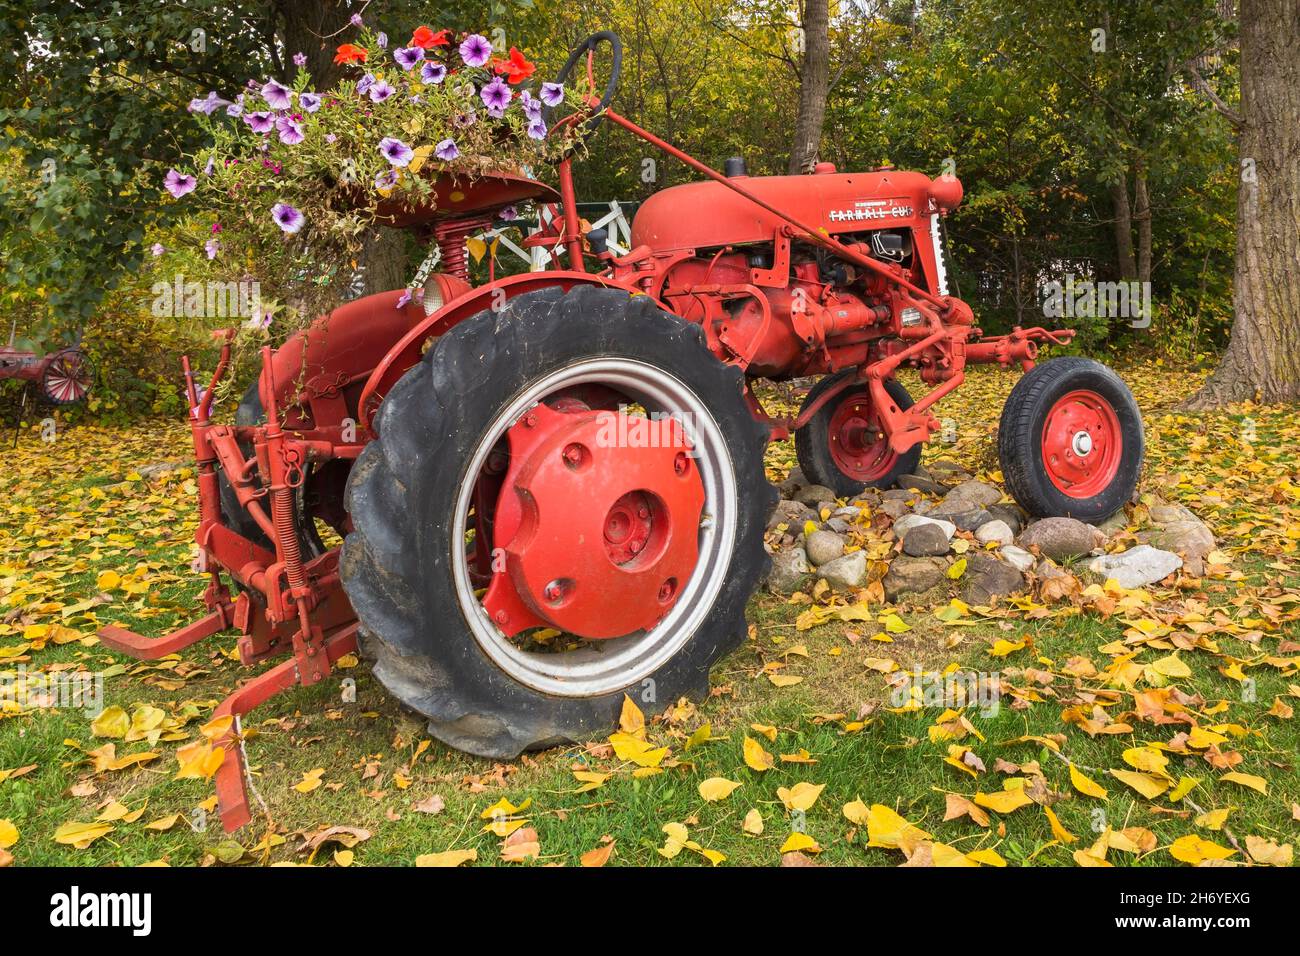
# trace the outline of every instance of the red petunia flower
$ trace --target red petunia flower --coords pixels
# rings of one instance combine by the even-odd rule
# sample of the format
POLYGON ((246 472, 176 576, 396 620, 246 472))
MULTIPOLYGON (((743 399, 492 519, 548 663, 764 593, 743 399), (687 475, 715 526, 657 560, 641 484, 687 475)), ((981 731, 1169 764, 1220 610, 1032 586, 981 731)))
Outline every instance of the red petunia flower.
POLYGON ((526 59, 517 48, 512 46, 509 52, 509 59, 495 59, 492 63, 497 74, 506 76, 509 84, 514 85, 521 83, 534 73, 536 69, 536 65, 526 59))
POLYGON ((422 48, 428 50, 438 46, 447 46, 451 44, 448 38, 451 31, 447 28, 434 33, 428 26, 422 25, 414 31, 411 39, 410 46, 422 48))
POLYGON ((369 53, 366 49, 350 44, 345 43, 339 46, 333 62, 336 64, 344 64, 360 62, 366 62, 369 53))

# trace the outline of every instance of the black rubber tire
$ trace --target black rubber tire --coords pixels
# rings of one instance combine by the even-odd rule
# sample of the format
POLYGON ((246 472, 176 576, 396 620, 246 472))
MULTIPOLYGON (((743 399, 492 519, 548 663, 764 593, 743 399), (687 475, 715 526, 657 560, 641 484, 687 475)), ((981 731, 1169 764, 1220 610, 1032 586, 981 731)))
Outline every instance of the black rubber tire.
MULTIPOLYGON (((831 456, 829 441, 829 423, 837 408, 845 401, 868 391, 865 383, 861 388, 851 387, 821 408, 795 435, 796 456, 802 471, 811 482, 830 488, 840 497, 850 497, 859 494, 868 487, 891 488, 901 476, 915 473, 922 452, 920 444, 897 456, 895 464, 888 472, 869 482, 860 481, 842 471, 831 456)), ((804 400, 802 408, 808 407, 828 389, 834 387, 846 377, 856 374, 855 370, 850 369, 824 377, 816 383, 804 400)), ((886 379, 884 385, 888 393, 901 410, 911 408, 913 400, 905 387, 895 379, 886 379)))
MULTIPOLYGON (((219 465, 217 471, 220 506, 226 525, 232 530, 273 553, 276 548, 256 521, 239 502, 232 485, 219 465)), ((310 560, 324 553, 326 549, 313 521, 303 518, 304 506, 302 495, 307 483, 305 479, 295 498, 301 552, 305 560, 310 560)), ((243 426, 262 425, 266 417, 255 381, 245 393, 236 409, 235 424, 243 426)), ((252 453, 252 448, 241 445, 241 450, 246 457, 252 453)))
POLYGON ((375 418, 378 438, 363 451, 351 473, 346 500, 354 528, 344 541, 341 569, 345 589, 362 625, 362 652, 374 659, 374 674, 405 705, 428 718, 431 734, 454 748, 479 756, 508 760, 523 752, 604 735, 615 725, 625 690, 636 696, 642 682, 594 697, 554 697, 525 685, 494 664, 475 639, 458 601, 452 566, 452 512, 476 446, 503 408, 531 385, 578 361, 596 357, 632 358, 669 371, 694 392, 719 423, 735 472, 739 510, 731 560, 717 599, 694 635, 653 675, 657 713, 683 696, 705 697, 710 666, 745 640, 745 604, 770 563, 762 542, 766 520, 778 497, 762 472, 767 433, 746 409, 741 371, 718 361, 706 348, 701 328, 662 311, 649 297, 582 285, 567 292, 551 287, 521 295, 497 312, 486 310, 460 323, 396 383, 375 418))
POLYGON ((1060 357, 1038 364, 1015 385, 1003 409, 998 430, 998 454, 1007 490, 1032 517, 1071 517, 1087 522, 1101 522, 1116 513, 1134 496, 1146 451, 1141 414, 1129 388, 1113 370, 1094 360, 1078 357, 1060 357), (1101 492, 1089 498, 1074 498, 1060 491, 1050 479, 1044 466, 1042 436, 1048 413, 1061 397, 1078 389, 1090 390, 1105 400, 1115 412, 1120 425, 1123 447, 1117 474, 1101 492))

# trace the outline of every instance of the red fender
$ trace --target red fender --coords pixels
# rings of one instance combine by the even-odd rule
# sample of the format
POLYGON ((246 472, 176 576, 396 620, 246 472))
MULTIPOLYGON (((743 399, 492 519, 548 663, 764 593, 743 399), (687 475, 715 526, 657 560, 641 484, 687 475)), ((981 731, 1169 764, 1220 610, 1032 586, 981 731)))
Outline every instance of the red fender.
POLYGON ((642 290, 631 284, 607 277, 574 271, 557 270, 517 274, 476 288, 466 295, 462 295, 414 326, 390 349, 371 374, 361 394, 358 412, 359 423, 368 430, 382 399, 401 376, 419 360, 427 340, 444 334, 460 322, 490 307, 500 291, 506 299, 543 288, 557 286, 565 290, 584 284, 623 289, 632 294, 645 294, 642 290))

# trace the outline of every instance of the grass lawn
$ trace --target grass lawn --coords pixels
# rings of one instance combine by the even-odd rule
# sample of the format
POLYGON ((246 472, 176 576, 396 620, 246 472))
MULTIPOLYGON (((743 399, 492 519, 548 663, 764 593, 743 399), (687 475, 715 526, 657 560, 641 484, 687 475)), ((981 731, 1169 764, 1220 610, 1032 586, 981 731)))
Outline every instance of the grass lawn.
MULTIPOLYGON (((474 849, 477 866, 501 862, 503 842, 483 813, 503 799, 521 810, 495 822, 499 830, 536 831, 536 864, 572 865, 613 841, 609 865, 772 865, 810 860, 833 865, 923 863, 1167 865, 1223 856, 1231 863, 1287 862, 1300 824, 1300 774, 1297 770, 1300 640, 1300 443, 1294 410, 1251 408, 1195 417, 1169 410, 1199 379, 1191 371, 1147 364, 1124 372, 1146 414, 1149 458, 1142 491, 1186 504, 1214 528, 1223 558, 1206 577, 1134 594, 1093 589, 1072 600, 1035 594, 985 610, 952 605, 955 585, 890 607, 870 606, 873 620, 800 627, 800 613, 854 602, 853 595, 756 596, 751 602, 749 640, 715 669, 709 700, 677 705, 646 727, 645 738, 663 756, 621 759, 604 739, 499 764, 461 754, 425 737, 422 722, 401 711, 360 661, 319 685, 278 696, 246 719, 247 751, 263 813, 233 837, 221 832, 208 779, 177 779, 177 749, 195 743, 212 709, 244 676, 230 636, 214 637, 167 661, 145 664, 115 656, 92 637, 107 622, 158 635, 194 617, 203 580, 190 570, 195 510, 192 472, 141 479, 143 466, 188 458, 188 432, 180 422, 142 422, 129 429, 70 426, 48 444, 32 429, 0 467, 0 674, 7 680, 84 671, 103 673, 104 704, 138 717, 141 733, 99 737, 83 710, 0 703, 0 865, 184 865, 297 861, 323 865, 412 864, 423 855, 474 849), (1002 687, 998 708, 895 707, 888 675, 913 668, 985 674, 1002 687), (327 827, 362 828, 369 837, 321 844, 314 854, 303 846, 327 827), (698 786, 713 777, 739 784, 724 799, 705 801, 698 786), (104 822, 82 834, 83 847, 55 839, 61 826, 104 822), (746 760, 747 740, 771 756, 771 769, 754 770, 746 760), (105 744, 116 758, 147 752, 157 757, 111 770, 105 744)), ((1012 375, 978 371, 938 411, 956 423, 956 442, 926 450, 997 480, 992 438, 1012 375)), ((794 461, 787 443, 769 452, 769 476, 779 480, 794 461)))

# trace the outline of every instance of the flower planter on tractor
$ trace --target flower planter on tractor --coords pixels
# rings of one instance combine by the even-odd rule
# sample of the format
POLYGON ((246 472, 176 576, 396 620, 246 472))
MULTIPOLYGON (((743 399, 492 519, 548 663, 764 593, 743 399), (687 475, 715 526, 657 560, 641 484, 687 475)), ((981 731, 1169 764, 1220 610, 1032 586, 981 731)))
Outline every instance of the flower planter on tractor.
POLYGON ((158 657, 233 628, 244 664, 286 657, 221 703, 217 713, 233 716, 217 781, 223 824, 231 830, 250 820, 239 717, 285 687, 324 680, 339 657, 359 647, 388 691, 428 719, 430 732, 453 747, 495 759, 595 735, 613 725, 624 692, 659 708, 707 690, 710 666, 744 639, 744 607, 767 564, 762 533, 777 495, 762 472, 765 443, 794 435, 804 473, 842 496, 889 485, 916 465, 921 443, 939 428, 930 407, 960 385, 971 361, 1025 369, 1003 412, 998 448, 1011 492, 1031 514, 1105 519, 1132 496, 1144 452, 1141 423, 1130 393, 1113 372, 1089 360, 1062 357, 1035 367, 1038 342, 1067 343, 1073 332, 1035 328, 984 337, 965 303, 946 294, 937 221, 961 202, 959 181, 892 170, 748 178, 737 161, 718 173, 610 110, 622 52, 614 35, 599 32, 574 50, 557 80, 563 83, 585 57, 588 89, 578 112, 557 121, 587 132, 612 122, 699 172, 706 180, 662 190, 642 204, 633 221, 631 252, 616 257, 598 231, 581 234, 569 157, 557 163, 559 189, 506 174, 457 185, 436 209, 391 210, 391 218, 439 243, 444 271, 430 277, 419 299, 398 307, 401 289, 350 302, 264 356, 261 374, 230 425, 212 421, 211 401, 229 361, 230 340, 202 396, 184 360, 200 494, 199 546, 210 570, 206 618, 156 641, 110 626, 101 635, 106 645, 141 658, 158 657), (566 255, 565 267, 503 278, 471 288, 463 239, 523 197, 552 206, 554 220, 525 243, 566 255), (770 417, 750 387, 752 380, 824 374, 796 417, 770 417), (596 96, 592 56, 602 42, 610 46, 612 75, 596 96), (914 401, 894 376, 905 366, 932 389, 914 401), (316 530, 322 523, 345 537, 342 549, 325 549, 316 530))

